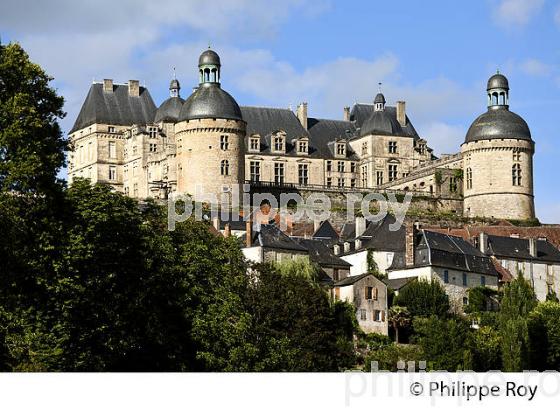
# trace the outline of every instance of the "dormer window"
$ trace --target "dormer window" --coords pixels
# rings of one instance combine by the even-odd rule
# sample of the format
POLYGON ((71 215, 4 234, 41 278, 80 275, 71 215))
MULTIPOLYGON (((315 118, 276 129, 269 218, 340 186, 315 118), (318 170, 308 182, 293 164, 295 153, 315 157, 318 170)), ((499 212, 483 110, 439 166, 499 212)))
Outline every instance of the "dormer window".
POLYGON ((260 139, 257 137, 251 137, 250 140, 250 150, 253 151, 260 151, 260 139))
POLYGON ((148 127, 148 133, 150 138, 156 138, 158 134, 158 128, 156 127, 148 127))
POLYGON ((284 152, 284 137, 282 136, 277 136, 273 137, 273 145, 274 151, 279 152, 284 152))
POLYGON ((116 131, 115 127, 113 126, 108 126, 108 133, 115 133, 116 131))
POLYGON ((389 153, 394 154, 398 153, 397 152, 397 142, 395 141, 389 141, 388 146, 389 153))
POLYGON ((307 154, 308 152, 308 142, 304 140, 298 142, 298 153, 301 154, 307 154))
POLYGON ((344 143, 337 143, 336 150, 338 156, 345 156, 346 150, 346 144, 344 143))

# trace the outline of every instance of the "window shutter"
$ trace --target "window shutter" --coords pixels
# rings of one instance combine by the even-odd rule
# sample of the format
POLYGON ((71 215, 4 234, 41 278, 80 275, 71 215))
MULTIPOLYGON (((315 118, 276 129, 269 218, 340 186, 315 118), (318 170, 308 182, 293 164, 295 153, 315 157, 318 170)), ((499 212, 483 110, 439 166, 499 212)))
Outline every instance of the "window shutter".
POLYGON ((383 309, 381 316, 382 323, 383 322, 385 322, 385 312, 383 309))

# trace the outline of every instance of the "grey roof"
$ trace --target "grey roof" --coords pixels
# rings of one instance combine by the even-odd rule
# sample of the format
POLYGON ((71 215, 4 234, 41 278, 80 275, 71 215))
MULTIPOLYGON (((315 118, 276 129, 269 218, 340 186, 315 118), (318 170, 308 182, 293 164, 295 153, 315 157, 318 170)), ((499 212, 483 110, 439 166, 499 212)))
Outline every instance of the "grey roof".
POLYGON ((263 225, 258 228, 258 230, 254 229, 252 235, 252 243, 267 249, 276 249, 292 251, 303 253, 308 253, 307 249, 298 243, 283 232, 279 228, 273 224, 263 225))
POLYGON ((344 240, 350 240, 354 239, 355 235, 355 223, 353 222, 347 222, 343 224, 340 235, 340 238, 344 240))
POLYGON ((177 89, 181 89, 180 84, 178 80, 174 78, 174 79, 171 80, 169 88, 170 90, 177 89))
POLYGON ((398 120, 383 110, 378 111, 374 111, 366 121, 365 121, 360 130, 360 136, 373 134, 378 135, 391 135, 402 136, 404 133, 398 120))
POLYGON ((497 276, 497 273, 489 257, 481 252, 469 242, 462 238, 433 231, 423 230, 420 234, 420 239, 415 254, 415 266, 426 266, 430 265, 453 269, 468 271, 490 275, 497 276), (424 261, 421 257, 423 249, 429 253, 429 257, 424 261))
POLYGON ((546 240, 537 240, 537 255, 535 258, 530 255, 529 250, 529 240, 527 239, 488 235, 488 253, 500 258, 506 258, 530 260, 535 260, 541 262, 545 262, 560 263, 560 252, 556 247, 546 240))
POLYGON ((397 291, 401 289, 409 283, 417 279, 417 278, 418 277, 414 276, 412 277, 408 277, 393 279, 383 279, 383 281, 387 286, 389 288, 397 291))
POLYGON ((316 239, 320 238, 323 239, 339 239, 339 235, 338 234, 333 227, 331 223, 327 220, 324 220, 320 225, 318 229, 314 233, 312 236, 316 239))
POLYGON ((322 242, 318 240, 310 239, 297 239, 297 242, 308 250, 310 259, 314 262, 318 264, 323 267, 337 267, 348 268, 352 265, 345 261, 334 254, 331 249, 322 242))
POLYGON ((225 91, 216 83, 203 83, 190 95, 184 103, 179 116, 179 121, 196 119, 213 118, 239 120, 243 119, 241 111, 237 103, 233 97, 225 91))
POLYGON ((497 73, 490 77, 487 84, 487 90, 498 88, 509 90, 509 84, 507 78, 503 75, 499 73, 497 73))
POLYGON ((308 134, 292 111, 288 109, 278 108, 258 107, 242 106, 241 110, 244 119, 247 123, 247 135, 258 134, 263 137, 280 130, 286 132, 288 140, 304 136, 308 136, 308 134))
POLYGON ((335 282, 334 286, 338 287, 342 287, 352 285, 359 281, 360 280, 368 276, 374 276, 373 274, 369 273, 366 273, 362 274, 353 276, 349 276, 337 282, 335 282))
POLYGON ((505 106, 493 106, 475 120, 470 127, 466 135, 465 143, 482 140, 499 139, 518 139, 531 141, 531 134, 527 123, 518 115, 512 112, 505 106))
POLYGON ((382 93, 378 93, 375 98, 374 100, 374 104, 379 103, 385 104, 386 102, 386 100, 383 94, 382 93))
POLYGON ((103 84, 99 83, 92 84, 70 133, 96 123, 116 125, 121 125, 130 126, 134 124, 145 124, 153 122, 156 111, 156 107, 147 89, 143 87, 140 88, 138 97, 129 96, 127 84, 121 85, 113 84, 113 92, 103 92, 103 84))
MULTIPOLYGON (((374 112, 374 106, 370 104, 355 104, 352 108, 350 115, 350 119, 355 125, 356 129, 360 129, 364 127, 365 123, 371 116, 374 112)), ((409 118, 407 114, 406 119, 406 125, 402 126, 398 123, 396 115, 396 107, 392 106, 386 106, 382 112, 388 117, 392 127, 395 121, 398 124, 401 130, 401 136, 411 137, 416 139, 420 138, 409 118)), ((360 135, 365 135, 361 130, 360 131, 360 135)))
MULTIPOLYGON (((349 139, 355 134, 355 127, 353 123, 348 121, 312 118, 308 118, 308 130, 310 141, 310 145, 317 155, 324 158, 333 158, 335 153, 335 141, 342 138, 349 139)), ((349 145, 347 145, 348 154, 347 157, 354 158, 352 157, 358 158, 349 145)))
POLYGON ((214 51, 210 49, 206 49, 203 53, 202 52, 199 58, 199 66, 202 65, 219 65, 221 64, 219 55, 214 51))
POLYGON ((405 226, 401 225, 397 230, 393 230, 390 225, 394 224, 396 220, 394 216, 389 214, 380 221, 371 222, 367 225, 366 229, 359 239, 362 239, 362 248, 372 249, 378 251, 382 251, 395 252, 404 249, 405 245, 405 226))
POLYGON ((177 97, 170 97, 162 103, 156 112, 154 120, 157 123, 161 121, 173 122, 177 122, 184 102, 183 98, 177 97))

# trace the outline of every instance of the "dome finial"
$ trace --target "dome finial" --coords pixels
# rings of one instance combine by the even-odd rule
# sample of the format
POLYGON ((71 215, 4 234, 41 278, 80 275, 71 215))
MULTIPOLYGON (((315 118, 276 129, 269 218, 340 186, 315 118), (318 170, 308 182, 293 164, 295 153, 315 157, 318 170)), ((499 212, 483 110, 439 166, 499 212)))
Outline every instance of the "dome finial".
POLYGON ((382 82, 378 82, 378 92, 381 93, 381 90, 382 82))

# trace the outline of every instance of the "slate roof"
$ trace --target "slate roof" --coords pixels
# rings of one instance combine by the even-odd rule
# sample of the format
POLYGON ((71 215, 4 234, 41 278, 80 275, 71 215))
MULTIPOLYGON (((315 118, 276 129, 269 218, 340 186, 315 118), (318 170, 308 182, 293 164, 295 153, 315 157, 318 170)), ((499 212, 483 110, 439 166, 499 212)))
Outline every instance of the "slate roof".
POLYGON ((243 117, 247 124, 247 135, 258 134, 263 137, 282 129, 287 135, 288 143, 291 139, 305 136, 309 136, 306 130, 304 129, 294 113, 289 109, 278 108, 258 107, 242 106, 241 110, 243 117))
MULTIPOLYGON (((360 104, 362 103, 353 105, 350 115, 350 119, 355 125, 356 129, 360 129, 366 121, 374 112, 374 106, 371 104, 360 104)), ((399 125, 402 131, 401 135, 411 137, 417 139, 419 136, 409 118, 407 114, 406 119, 406 124, 404 127, 399 125)), ((390 119, 398 122, 396 118, 396 107, 392 106, 385 106, 384 111, 383 111, 390 119)))
POLYGON ((398 291, 412 281, 418 279, 416 278, 418 277, 414 276, 412 277, 408 277, 393 279, 383 279, 383 281, 387 286, 390 289, 398 291))
POLYGON ((524 119, 518 115, 512 112, 506 106, 498 106, 494 107, 490 107, 488 111, 479 116, 472 124, 467 132, 465 139, 465 143, 482 140, 499 139, 518 139, 532 141, 531 134, 528 126, 524 119))
POLYGON ((170 97, 163 102, 157 110, 154 120, 155 124, 161 121, 177 122, 184 102, 183 98, 177 97, 170 97))
POLYGON ((405 234, 406 229, 403 224, 395 232, 389 227, 397 221, 393 215, 388 214, 380 221, 374 221, 367 223, 366 231, 358 238, 362 241, 360 249, 355 249, 355 223, 346 223, 343 227, 341 234, 342 241, 348 241, 351 249, 343 254, 346 255, 371 249, 376 251, 395 252, 402 251, 405 247, 405 234))
POLYGON ((362 274, 353 276, 349 276, 337 282, 335 282, 334 286, 338 287, 342 287, 352 285, 359 281, 360 280, 368 276, 373 276, 373 274, 369 273, 366 273, 362 274))
POLYGON ((279 228, 273 224, 261 225, 257 230, 253 228, 252 239, 253 246, 260 246, 269 249, 277 249, 290 251, 294 251, 302 253, 307 253, 307 249, 298 243, 283 232, 279 228))
POLYGON ((202 83, 187 99, 183 105, 179 117, 179 121, 197 119, 216 118, 236 120, 243 120, 240 108, 234 98, 220 87, 218 83, 202 83))
POLYGON ((72 133, 95 123, 130 126, 134 124, 147 124, 153 122, 157 108, 153 101, 149 91, 144 87, 140 87, 138 97, 129 96, 127 84, 114 84, 112 93, 103 91, 103 84, 94 82, 91 86, 72 129, 69 131, 72 133))
POLYGON ((320 225, 318 229, 313 233, 312 237, 315 239, 334 239, 338 240, 339 239, 339 235, 338 234, 332 225, 328 220, 324 220, 320 225))
POLYGON ((546 262, 560 264, 560 251, 549 242, 545 240, 536 240, 537 248, 537 254, 536 258, 532 257, 529 252, 529 240, 527 239, 498 236, 488 235, 488 253, 499 258, 508 258, 515 259, 534 260, 545 263, 546 262))
POLYGON ((326 267, 335 267, 348 268, 352 265, 335 255, 332 250, 328 248, 325 244, 320 241, 311 239, 296 239, 297 242, 308 250, 310 259, 321 266, 326 267))

